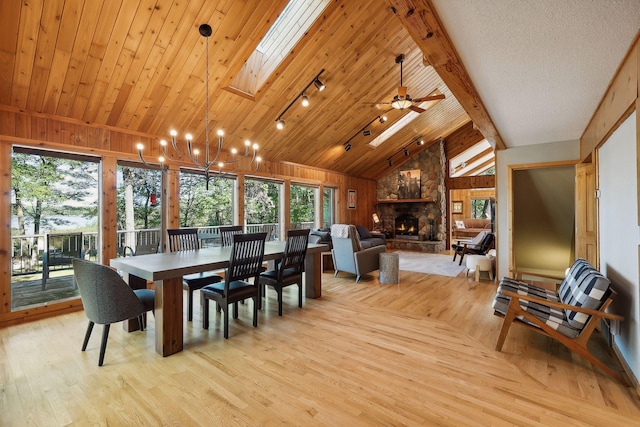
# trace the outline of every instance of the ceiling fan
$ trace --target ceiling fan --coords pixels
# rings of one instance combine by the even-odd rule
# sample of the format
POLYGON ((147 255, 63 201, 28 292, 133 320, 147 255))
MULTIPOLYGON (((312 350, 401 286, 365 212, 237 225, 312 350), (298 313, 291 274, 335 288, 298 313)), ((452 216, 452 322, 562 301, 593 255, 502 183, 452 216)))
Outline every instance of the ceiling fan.
POLYGON ((438 100, 446 98, 444 94, 439 94, 413 99, 407 94, 407 87, 403 86, 403 69, 402 65, 405 58, 405 54, 401 54, 396 57, 395 63, 400 64, 400 85, 398 88, 398 94, 394 96, 393 100, 388 102, 368 103, 371 104, 377 104, 379 105, 384 104, 391 105, 393 109, 403 110, 407 108, 418 113, 421 113, 427 110, 415 105, 426 101, 438 100))

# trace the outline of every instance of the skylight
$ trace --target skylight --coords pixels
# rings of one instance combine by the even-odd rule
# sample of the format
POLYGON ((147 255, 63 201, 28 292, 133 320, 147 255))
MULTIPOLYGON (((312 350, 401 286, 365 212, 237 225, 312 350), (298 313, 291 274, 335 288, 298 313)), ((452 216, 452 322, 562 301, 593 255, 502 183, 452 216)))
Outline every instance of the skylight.
POLYGON ((258 92, 272 74, 306 33, 330 2, 330 0, 290 0, 255 50, 247 60, 241 70, 230 85, 230 90, 252 97, 258 92))

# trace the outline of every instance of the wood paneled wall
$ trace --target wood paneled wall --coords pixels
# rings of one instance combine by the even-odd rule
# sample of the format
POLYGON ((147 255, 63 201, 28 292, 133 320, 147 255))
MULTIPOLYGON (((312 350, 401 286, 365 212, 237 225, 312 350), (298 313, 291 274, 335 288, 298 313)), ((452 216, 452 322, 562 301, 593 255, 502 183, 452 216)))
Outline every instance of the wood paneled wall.
MULTIPOLYGON (((101 242, 103 263, 116 256, 115 238, 116 228, 115 195, 116 176, 115 169, 118 160, 137 161, 136 143, 142 142, 145 146, 145 155, 150 159, 159 156, 158 137, 105 126, 97 126, 69 119, 35 113, 27 113, 11 107, 0 107, 0 164, 2 172, 0 183, 2 194, 0 214, 0 223, 5 224, 0 231, 0 325, 49 316, 80 309, 80 301, 76 300, 12 313, 10 300, 11 290, 11 226, 10 202, 11 198, 11 175, 10 170, 12 146, 16 145, 101 156, 102 162, 101 242)), ((354 177, 326 170, 265 159, 258 172, 250 172, 251 176, 312 185, 322 188, 331 187, 337 190, 336 222, 368 225, 371 221, 370 216, 375 207, 376 181, 369 179, 354 177), (347 209, 346 196, 349 189, 357 190, 357 204, 355 209, 347 209)), ((170 205, 167 221, 170 226, 175 225, 178 208, 175 195, 167 194, 170 205)), ((169 192, 177 192, 177 181, 168 183, 169 192)), ((243 185, 240 186, 238 207, 242 209, 243 185)), ((238 174, 238 182, 242 183, 247 170, 238 174)), ((171 168, 178 169, 181 163, 172 163, 171 168)), ((290 222, 286 210, 285 224, 290 222)), ((183 166, 191 165, 184 161, 183 166)))

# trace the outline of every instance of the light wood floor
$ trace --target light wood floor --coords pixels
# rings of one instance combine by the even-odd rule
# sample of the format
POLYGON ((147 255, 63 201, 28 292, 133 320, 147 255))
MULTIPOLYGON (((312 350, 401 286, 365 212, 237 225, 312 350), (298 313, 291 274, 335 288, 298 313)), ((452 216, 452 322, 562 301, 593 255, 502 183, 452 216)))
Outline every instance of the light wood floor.
MULTIPOLYGON (((103 367, 96 366, 102 326, 97 326, 86 353, 80 351, 87 320, 82 312, 0 329, 0 426, 118 425, 252 425, 357 426, 504 425, 533 426, 578 425, 619 426, 640 425, 640 402, 633 389, 622 386, 550 339, 514 326, 501 353, 493 350, 502 320, 492 314, 490 303, 496 286, 494 282, 401 272, 401 285, 380 285, 374 273, 357 285, 350 274, 334 280, 331 273, 324 274, 323 299, 305 301, 303 309, 297 307, 294 288, 285 297, 284 316, 278 319, 273 291, 260 317, 258 329, 251 328, 251 302, 241 306, 239 320, 230 319, 230 339, 223 340, 220 317, 212 314, 211 330, 201 330, 198 308, 193 323, 185 323, 185 350, 165 359, 154 352, 154 324, 152 316, 147 331, 127 334, 118 326, 113 326, 103 367)), ((601 359, 616 363, 601 340, 593 340, 594 350, 601 359)))

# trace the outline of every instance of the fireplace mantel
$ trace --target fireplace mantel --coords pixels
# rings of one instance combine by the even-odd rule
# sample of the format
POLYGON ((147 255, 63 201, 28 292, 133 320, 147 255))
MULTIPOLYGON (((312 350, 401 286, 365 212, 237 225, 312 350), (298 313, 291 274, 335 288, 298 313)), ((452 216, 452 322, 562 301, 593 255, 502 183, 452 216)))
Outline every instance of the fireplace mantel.
POLYGON ((432 198, 427 198, 425 199, 378 199, 377 202, 379 204, 389 204, 410 203, 434 203, 436 200, 432 198))

